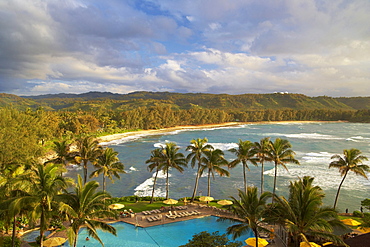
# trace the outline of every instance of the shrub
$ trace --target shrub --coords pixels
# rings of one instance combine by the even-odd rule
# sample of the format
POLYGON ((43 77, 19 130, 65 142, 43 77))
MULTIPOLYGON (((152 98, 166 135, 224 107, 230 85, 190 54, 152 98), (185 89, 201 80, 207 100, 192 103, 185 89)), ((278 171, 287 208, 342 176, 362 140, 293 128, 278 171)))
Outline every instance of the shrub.
MULTIPOLYGON (((10 236, 4 236, 0 238, 0 246, 5 247, 12 247, 12 237, 10 236)), ((21 243, 21 240, 19 238, 15 238, 15 247, 20 247, 21 243)))
POLYGON ((365 215, 359 211, 354 211, 353 214, 354 217, 361 217, 361 218, 365 215))
POLYGON ((186 244, 179 247, 199 247, 218 246, 237 247, 242 246, 242 243, 239 241, 234 242, 230 242, 226 234, 219 235, 218 231, 214 232, 211 234, 206 231, 204 231, 197 234, 193 235, 193 238, 186 244))

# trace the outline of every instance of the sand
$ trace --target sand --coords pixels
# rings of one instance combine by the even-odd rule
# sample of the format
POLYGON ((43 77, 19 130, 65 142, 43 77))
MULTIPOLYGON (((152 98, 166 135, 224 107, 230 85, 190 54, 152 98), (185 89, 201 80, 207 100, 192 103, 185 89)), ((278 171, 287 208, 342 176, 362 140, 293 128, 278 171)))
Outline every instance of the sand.
POLYGON ((337 121, 272 121, 268 122, 230 122, 218 124, 195 125, 187 126, 178 126, 169 128, 157 129, 134 131, 129 132, 103 136, 97 138, 98 142, 101 143, 109 142, 113 141, 132 136, 142 136, 157 135, 164 134, 175 131, 179 130, 196 129, 202 129, 217 128, 222 127, 235 126, 249 124, 273 124, 282 123, 286 124, 293 123, 312 123, 335 122, 339 122, 337 121))

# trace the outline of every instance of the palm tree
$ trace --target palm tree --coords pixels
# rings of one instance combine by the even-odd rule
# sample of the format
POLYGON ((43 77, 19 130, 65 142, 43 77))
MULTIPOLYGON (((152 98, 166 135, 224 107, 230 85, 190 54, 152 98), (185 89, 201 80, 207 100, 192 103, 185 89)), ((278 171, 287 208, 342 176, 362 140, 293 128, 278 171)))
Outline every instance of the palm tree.
POLYGON ((225 159, 223 155, 224 155, 223 151, 219 149, 215 149, 211 149, 204 152, 205 156, 201 158, 201 161, 203 165, 200 172, 203 173, 203 171, 207 170, 208 172, 208 190, 207 195, 209 196, 211 195, 210 190, 211 184, 210 182, 211 174, 213 179, 215 178, 215 173, 219 174, 221 176, 228 176, 230 175, 228 171, 222 168, 222 166, 227 166, 228 164, 227 160, 225 159))
POLYGON ((252 187, 248 186, 245 193, 239 189, 239 199, 232 197, 233 204, 230 209, 238 218, 243 220, 241 221, 235 221, 240 223, 231 226, 227 228, 227 233, 232 234, 234 239, 240 236, 245 233, 251 228, 258 242, 259 233, 260 231, 269 232, 269 230, 263 226, 265 225, 264 219, 268 211, 267 200, 273 196, 270 192, 263 192, 258 198, 258 192, 257 187, 252 187))
POLYGON ((365 156, 361 155, 361 151, 357 149, 353 149, 347 150, 348 149, 344 150, 343 151, 344 156, 342 158, 341 156, 337 154, 332 156, 331 159, 338 159, 334 161, 333 161, 329 164, 329 168, 334 167, 339 169, 339 171, 343 177, 341 182, 339 185, 335 199, 333 208, 336 208, 337 202, 339 195, 341 187, 349 171, 353 172, 357 175, 359 175, 365 178, 367 178, 367 176, 365 172, 369 172, 369 166, 367 165, 361 164, 369 159, 365 156))
POLYGON ((67 230, 69 243, 75 247, 77 244, 78 234, 81 227, 86 227, 88 234, 98 241, 104 246, 104 242, 100 239, 96 230, 101 229, 116 235, 116 229, 98 218, 110 217, 114 217, 115 213, 107 208, 105 204, 105 199, 110 198, 109 194, 102 192, 96 192, 99 186, 99 183, 95 181, 90 181, 85 184, 82 183, 82 179, 80 175, 78 175, 78 181, 75 190, 73 194, 64 195, 64 199, 65 203, 61 202, 61 211, 65 213, 72 224, 67 230))
POLYGON ((186 160, 183 154, 178 152, 179 148, 176 144, 171 142, 172 143, 166 143, 166 147, 162 147, 162 159, 163 159, 161 163, 163 164, 162 167, 163 172, 166 173, 166 199, 170 198, 169 197, 169 170, 171 169, 175 169, 181 172, 183 172, 185 167, 187 166, 186 161, 186 160))
POLYGON ((299 164, 299 161, 294 158, 295 152, 291 149, 291 145, 289 141, 284 139, 278 138, 273 142, 271 140, 269 143, 270 148, 270 152, 267 154, 270 160, 274 162, 275 168, 274 180, 273 195, 276 195, 275 190, 276 192, 277 172, 278 166, 280 165, 287 170, 286 164, 288 163, 299 164))
POLYGON ((307 242, 316 240, 328 241, 332 241, 336 244, 343 244, 342 240, 333 233, 333 227, 339 227, 346 228, 340 220, 339 220, 337 212, 332 207, 323 207, 323 198, 326 196, 319 186, 313 186, 313 182, 314 178, 306 176, 297 181, 291 182, 289 187, 290 191, 288 200, 282 196, 280 197, 275 196, 275 200, 276 202, 268 215, 267 220, 284 226, 289 233, 293 241, 292 246, 298 246, 301 241, 307 242))
POLYGON ((251 142, 247 140, 245 141, 241 141, 243 140, 239 139, 238 148, 235 148, 229 149, 230 152, 236 155, 236 159, 229 163, 229 167, 232 168, 237 167, 235 166, 242 162, 243 169, 243 173, 244 189, 246 194, 247 192, 247 179, 246 170, 247 168, 249 172, 250 170, 247 162, 251 162, 253 165, 257 166, 257 160, 255 156, 256 152, 254 148, 254 144, 251 142))
POLYGON ((97 158, 101 153, 102 149, 97 140, 94 140, 94 138, 90 136, 86 136, 88 137, 81 138, 77 140, 77 147, 79 154, 76 158, 77 163, 83 162, 84 178, 84 183, 86 183, 87 179, 87 165, 89 161, 93 164, 95 164, 97 160, 97 158))
POLYGON ((57 157, 56 158, 49 161, 50 162, 59 164, 63 164, 64 166, 68 165, 66 164, 74 159, 73 158, 70 152, 70 147, 71 145, 68 140, 64 140, 59 142, 58 141, 54 141, 54 145, 53 149, 56 153, 57 157))
POLYGON ((106 181, 105 177, 108 177, 114 184, 113 176, 119 179, 120 179, 120 177, 119 173, 127 173, 124 171, 124 167, 123 163, 119 162, 119 158, 117 157, 118 153, 112 148, 105 148, 102 153, 97 159, 95 166, 98 169, 91 173, 90 178, 94 177, 98 177, 101 174, 103 174, 103 191, 105 191, 106 185, 106 181))
POLYGON ((260 142, 256 142, 254 143, 256 154, 256 155, 258 158, 258 162, 261 163, 261 184, 260 193, 262 194, 264 191, 264 162, 266 161, 270 161, 268 154, 270 150, 269 141, 270 143, 270 138, 268 137, 261 139, 260 142))
POLYGON ((191 145, 189 145, 186 149, 186 151, 190 151, 190 152, 186 158, 189 163, 190 160, 191 164, 192 169, 193 168, 197 165, 197 171, 195 183, 193 193, 191 200, 191 202, 193 202, 195 198, 197 190, 198 190, 199 179, 201 175, 200 170, 201 172, 201 167, 202 163, 201 162, 201 158, 205 151, 209 150, 212 146, 208 144, 206 145, 205 145, 208 141, 207 137, 202 139, 198 138, 199 139, 194 139, 190 141, 191 145))
POLYGON ((151 157, 146 161, 147 165, 149 162, 148 169, 151 173, 154 169, 156 170, 154 179, 153 184, 152 195, 151 199, 150 204, 152 204, 154 200, 154 196, 156 181, 157 181, 158 173, 161 169, 161 167, 163 160, 163 154, 161 150, 161 149, 158 148, 151 151, 151 157))
POLYGON ((49 225, 49 221, 55 212, 56 208, 56 198, 60 195, 61 191, 66 189, 71 183, 71 179, 64 178, 60 175, 65 169, 59 164, 48 163, 44 166, 43 164, 38 164, 32 167, 30 171, 18 177, 17 183, 21 183, 25 186, 29 186, 27 190, 28 194, 19 198, 14 201, 14 208, 22 208, 18 205, 32 205, 32 220, 40 219, 40 231, 41 247, 43 246, 43 241, 44 233, 47 229, 49 225))

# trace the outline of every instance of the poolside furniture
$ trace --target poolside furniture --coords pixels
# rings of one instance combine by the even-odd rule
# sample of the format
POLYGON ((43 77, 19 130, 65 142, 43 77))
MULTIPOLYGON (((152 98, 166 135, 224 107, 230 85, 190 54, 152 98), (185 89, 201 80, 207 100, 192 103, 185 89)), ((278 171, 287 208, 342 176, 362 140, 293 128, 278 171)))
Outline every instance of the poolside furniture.
POLYGON ((166 214, 166 217, 171 219, 175 219, 177 216, 173 214, 172 215, 172 211, 169 211, 169 214, 166 214))
POLYGON ((149 222, 153 222, 153 221, 152 217, 147 217, 147 219, 149 222))

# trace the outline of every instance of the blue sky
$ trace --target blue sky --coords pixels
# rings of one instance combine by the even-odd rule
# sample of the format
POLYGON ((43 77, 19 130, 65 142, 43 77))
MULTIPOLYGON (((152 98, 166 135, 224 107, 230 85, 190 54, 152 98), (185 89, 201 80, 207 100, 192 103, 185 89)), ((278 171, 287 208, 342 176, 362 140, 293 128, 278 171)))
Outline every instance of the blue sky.
POLYGON ((135 91, 154 91, 220 93, 236 94, 285 92, 300 93, 312 96, 326 95, 331 96, 370 96, 370 0, 231 0, 175 0, 104 0, 0 0, 0 92, 21 95, 36 95, 54 93, 81 93, 91 91, 105 91, 117 93, 127 93, 135 91))

